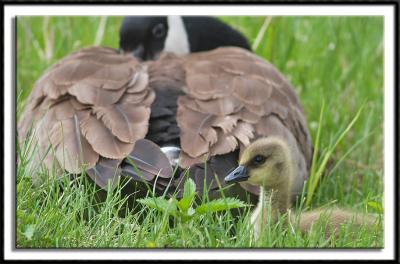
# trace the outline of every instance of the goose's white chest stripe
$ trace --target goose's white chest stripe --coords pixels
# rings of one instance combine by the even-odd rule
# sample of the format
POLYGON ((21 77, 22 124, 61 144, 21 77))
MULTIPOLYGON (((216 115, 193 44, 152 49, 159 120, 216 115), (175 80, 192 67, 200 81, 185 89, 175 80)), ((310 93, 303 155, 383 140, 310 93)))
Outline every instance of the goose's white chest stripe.
POLYGON ((168 16, 167 20, 168 26, 168 31, 164 47, 164 51, 171 52, 177 54, 188 54, 190 51, 189 47, 189 43, 187 33, 181 16, 168 16))

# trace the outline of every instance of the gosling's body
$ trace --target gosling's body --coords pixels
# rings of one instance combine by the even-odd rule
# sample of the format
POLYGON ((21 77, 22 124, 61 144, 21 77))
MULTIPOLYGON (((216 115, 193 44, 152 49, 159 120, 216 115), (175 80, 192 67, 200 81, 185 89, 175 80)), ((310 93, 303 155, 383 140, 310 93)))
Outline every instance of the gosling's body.
MULTIPOLYGON (((302 213, 299 218, 299 224, 300 230, 304 233, 308 232, 312 227, 315 224, 319 221, 324 224, 327 224, 325 231, 325 237, 329 238, 332 234, 337 237, 339 235, 340 229, 343 224, 351 224, 353 228, 357 229, 363 226, 372 227, 378 220, 376 215, 359 213, 348 209, 336 208, 329 208, 307 212, 302 213)), ((294 224, 297 219, 292 214, 291 220, 294 224)))
POLYGON ((292 186, 295 173, 292 156, 287 143, 279 137, 269 137, 257 140, 248 146, 244 151, 240 159, 239 164, 244 168, 239 171, 244 172, 248 175, 246 176, 234 175, 230 174, 226 178, 229 182, 233 181, 237 178, 245 179, 247 177, 247 182, 260 187, 260 192, 259 203, 252 213, 251 222, 256 240, 260 235, 264 227, 277 222, 280 215, 287 214, 286 221, 290 221, 293 226, 297 226, 303 234, 309 232, 314 224, 318 221, 325 219, 327 221, 325 235, 328 239, 332 234, 338 236, 342 224, 351 224, 354 228, 358 228, 363 225, 372 227, 377 220, 375 216, 338 208, 328 208, 301 213, 298 217, 290 211, 291 204, 290 193, 292 186))

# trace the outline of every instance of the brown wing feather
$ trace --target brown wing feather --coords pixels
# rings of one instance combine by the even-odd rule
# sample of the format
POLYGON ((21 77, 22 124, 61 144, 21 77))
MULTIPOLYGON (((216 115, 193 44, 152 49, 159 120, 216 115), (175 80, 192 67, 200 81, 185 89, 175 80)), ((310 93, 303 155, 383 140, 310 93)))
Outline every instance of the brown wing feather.
POLYGON ((177 119, 178 125, 181 129, 181 134, 180 136, 182 149, 189 155, 192 157, 196 157, 200 156, 208 151, 208 147, 211 142, 215 142, 216 133, 212 132, 213 128, 211 126, 213 119, 213 114, 205 114, 198 112, 196 112, 188 108, 181 104, 181 100, 178 98, 178 102, 177 119))
POLYGON ((81 124, 82 133, 89 143, 90 143, 94 150, 104 157, 112 159, 120 159, 126 157, 132 149, 134 145, 133 143, 125 143, 120 140, 99 120, 95 116, 91 115, 88 119, 84 120, 81 124))
POLYGON ((82 136, 79 125, 80 119, 75 113, 72 118, 61 120, 54 125, 50 132, 50 142, 55 150, 55 154, 59 164, 64 167, 68 171, 74 173, 80 173, 82 166, 93 167, 98 160, 99 156, 92 148, 86 139, 82 136))
POLYGON ((115 187, 118 182, 121 173, 121 169, 119 168, 120 160, 110 159, 105 158, 101 157, 95 166, 87 170, 87 172, 86 172, 93 181, 99 186, 104 189, 107 189, 109 182, 108 184, 109 180, 110 182, 111 187, 115 187))
POLYGON ((104 124, 111 132, 114 135, 120 140, 127 143, 134 143, 138 139, 144 138, 147 132, 148 124, 148 117, 150 114, 150 108, 143 106, 134 106, 130 104, 113 104, 106 107, 93 107, 93 111, 97 116, 97 118, 102 120, 104 124))
POLYGON ((167 156, 161 151, 160 147, 151 141, 146 139, 142 139, 137 141, 133 150, 127 157, 131 160, 128 162, 127 160, 125 163, 133 162, 141 172, 145 172, 146 174, 151 175, 148 179, 147 177, 146 180, 150 180, 154 179, 157 175, 163 178, 171 178, 173 172, 167 156))

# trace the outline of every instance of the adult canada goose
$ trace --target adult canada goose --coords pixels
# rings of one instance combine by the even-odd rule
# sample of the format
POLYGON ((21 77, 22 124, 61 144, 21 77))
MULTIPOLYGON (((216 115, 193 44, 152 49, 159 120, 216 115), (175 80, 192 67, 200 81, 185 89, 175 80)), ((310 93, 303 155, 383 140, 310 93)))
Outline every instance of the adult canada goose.
POLYGON ((120 30, 120 50, 134 54, 135 56, 144 60, 156 59, 162 52, 171 52, 177 54, 186 54, 194 52, 211 50, 223 46, 233 46, 240 47, 251 50, 244 36, 226 24, 216 18, 204 16, 126 16, 123 21, 120 30))
MULTIPOLYGON (((212 51, 182 55, 164 54, 159 60, 141 63, 131 56, 119 54, 114 49, 95 47, 81 50, 70 55, 54 65, 37 81, 28 99, 27 105, 18 126, 20 141, 25 138, 33 121, 39 144, 39 154, 36 158, 42 158, 50 145, 55 150, 47 155, 44 163, 50 168, 54 156, 56 168, 79 174, 81 165, 85 165, 89 175, 101 188, 107 188, 107 182, 111 179, 114 184, 121 174, 130 177, 138 182, 145 182, 162 193, 169 184, 172 189, 181 189, 185 172, 180 171, 171 179, 172 170, 168 162, 179 151, 179 164, 182 169, 189 168, 189 174, 196 183, 200 195, 206 186, 211 198, 219 196, 219 187, 224 184, 224 176, 237 165, 239 154, 245 147, 258 138, 278 135, 286 141, 292 153, 295 173, 291 193, 296 194, 301 192, 304 181, 307 177, 312 154, 312 147, 305 117, 297 95, 287 80, 270 64, 250 52, 240 48, 219 48, 212 51), (128 161, 128 156, 137 164, 143 175, 139 175, 128 161), (169 157, 165 157, 158 146, 162 147, 169 157)), ((252 201, 256 202, 259 188, 246 182, 226 190, 225 195, 246 196, 245 190, 250 192, 252 201)))
MULTIPOLYGON (((278 135, 277 136, 261 138, 253 142, 245 148, 240 158, 239 166, 224 178, 227 183, 238 182, 247 182, 254 185, 260 186, 260 191, 259 202, 251 217, 251 223, 254 229, 254 234, 257 239, 265 226, 270 225, 278 221, 278 216, 290 212, 291 198, 291 189, 296 177, 296 166, 293 153, 290 146, 287 141, 278 135), (267 206, 270 205, 270 212, 267 206)), ((371 215, 367 215, 337 208, 333 209, 328 209, 306 212, 301 214, 298 222, 296 220, 293 214, 289 214, 289 221, 298 224, 300 229, 303 233, 307 232, 321 217, 325 217, 327 221, 326 236, 328 239, 331 234, 338 236, 341 224, 353 224, 355 228, 365 225, 371 228, 377 219, 371 215)))

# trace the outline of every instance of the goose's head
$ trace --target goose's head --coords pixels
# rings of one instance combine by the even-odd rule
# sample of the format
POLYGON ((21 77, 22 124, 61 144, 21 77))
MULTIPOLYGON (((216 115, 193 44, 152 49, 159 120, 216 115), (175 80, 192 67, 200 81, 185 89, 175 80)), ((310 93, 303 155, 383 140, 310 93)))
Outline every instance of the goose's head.
POLYGON ((123 21, 120 30, 120 51, 126 53, 130 53, 143 60, 148 60, 157 59, 162 51, 178 54, 187 54, 193 52, 206 51, 225 46, 232 46, 241 47, 249 50, 250 48, 245 37, 240 33, 216 18, 204 16, 126 16, 123 21))
POLYGON ((256 140, 246 147, 241 156, 239 161, 239 165, 235 170, 225 177, 225 182, 230 183, 235 182, 246 181, 251 184, 263 187, 265 189, 271 189, 290 188, 292 177, 292 163, 288 146, 286 142, 279 138, 275 137, 269 137, 256 140))
POLYGON ((136 57, 145 60, 154 58, 161 52, 164 47, 164 43, 166 39, 169 28, 168 25, 167 17, 163 16, 129 16, 125 17, 121 25, 119 34, 120 38, 119 46, 121 52, 130 53, 136 57))

